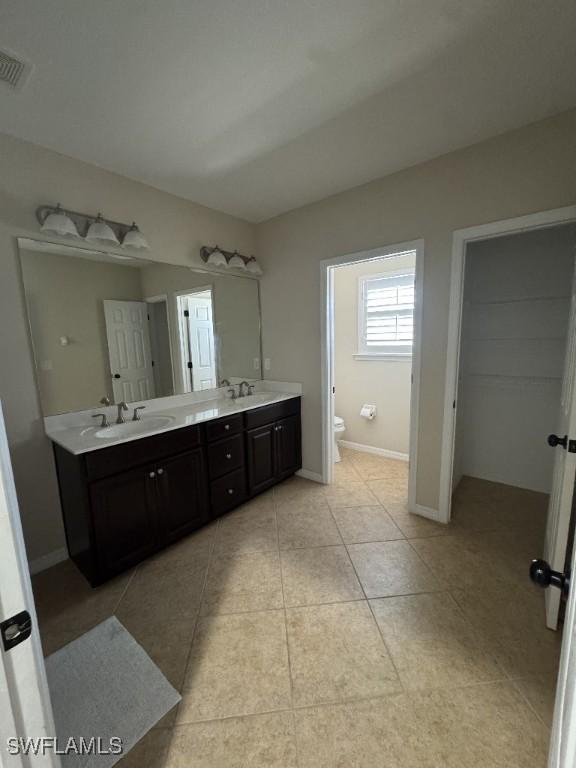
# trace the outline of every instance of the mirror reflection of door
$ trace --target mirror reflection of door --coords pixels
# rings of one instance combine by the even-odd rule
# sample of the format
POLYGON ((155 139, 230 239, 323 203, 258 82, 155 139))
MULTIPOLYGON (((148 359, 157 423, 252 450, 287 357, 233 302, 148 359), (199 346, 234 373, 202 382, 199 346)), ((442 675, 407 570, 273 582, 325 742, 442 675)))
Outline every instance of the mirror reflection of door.
POLYGON ((213 301, 212 288, 203 288, 199 290, 178 296, 178 311, 180 320, 182 375, 182 379, 184 383, 184 392, 197 391, 215 388, 217 383, 215 351, 213 301))
POLYGON ((127 402, 155 398, 155 391, 147 313, 147 306, 146 302, 130 301, 103 300, 113 392, 115 402, 123 401, 127 402))

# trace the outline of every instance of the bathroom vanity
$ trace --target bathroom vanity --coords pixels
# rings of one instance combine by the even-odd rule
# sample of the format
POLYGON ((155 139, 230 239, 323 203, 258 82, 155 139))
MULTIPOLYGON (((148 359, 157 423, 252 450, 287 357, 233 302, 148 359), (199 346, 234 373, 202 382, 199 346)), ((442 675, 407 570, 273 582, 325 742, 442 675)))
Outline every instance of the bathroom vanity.
POLYGON ((270 394, 270 404, 251 406, 250 402, 224 405, 230 414, 211 419, 209 414, 219 409, 189 408, 184 421, 197 421, 192 426, 171 426, 164 432, 124 440, 93 450, 87 450, 82 438, 91 441, 92 437, 73 430, 63 430, 55 435, 54 449, 65 530, 69 555, 92 585, 96 586, 280 482, 301 468, 300 396, 270 394))
POLYGON ((82 242, 66 245, 19 238, 18 242, 38 391, 46 433, 53 443, 68 554, 94 587, 266 490, 301 468, 300 384, 262 381, 260 282, 248 272, 230 268, 208 271, 203 267, 159 263, 125 248, 121 254, 88 248, 82 242))

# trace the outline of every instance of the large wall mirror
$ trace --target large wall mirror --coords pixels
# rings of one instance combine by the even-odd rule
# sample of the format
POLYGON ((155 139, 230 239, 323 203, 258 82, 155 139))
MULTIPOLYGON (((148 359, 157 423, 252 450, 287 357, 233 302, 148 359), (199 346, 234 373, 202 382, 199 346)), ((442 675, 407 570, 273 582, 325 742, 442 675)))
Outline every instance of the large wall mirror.
POLYGON ((259 286, 258 280, 238 276, 213 273, 79 248, 20 238, 19 247, 24 287, 43 414, 50 415, 92 408, 105 396, 113 402, 129 402, 216 388, 224 380, 261 379, 261 340, 259 286))

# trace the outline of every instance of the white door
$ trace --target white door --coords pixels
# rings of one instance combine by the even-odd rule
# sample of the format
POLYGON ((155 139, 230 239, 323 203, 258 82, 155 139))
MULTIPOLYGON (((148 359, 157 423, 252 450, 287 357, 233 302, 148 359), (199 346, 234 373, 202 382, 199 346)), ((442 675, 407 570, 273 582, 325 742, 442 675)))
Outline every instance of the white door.
POLYGON ((188 322, 192 368, 192 379, 193 391, 211 389, 217 387, 216 378, 215 353, 213 319, 212 298, 210 290, 201 293, 189 295, 187 305, 189 314, 188 322))
POLYGON ((146 302, 103 300, 111 374, 113 386, 114 400, 117 404, 122 401, 131 402, 153 398, 155 394, 146 302))
MULTIPOLYGON (((574 272, 570 313, 559 419, 555 434, 562 439, 566 436, 568 443, 566 447, 559 446, 550 449, 555 451, 552 487, 549 505, 544 551, 544 558, 553 570, 561 572, 565 571, 567 547, 576 475, 576 452, 569 451, 571 441, 576 441, 576 394, 575 390, 576 362, 576 271, 574 272)), ((547 589, 545 594, 546 610, 546 625, 551 629, 557 629, 561 596, 559 589, 547 589)))
POLYGON ((0 407, 0 623, 24 611, 30 615, 32 630, 30 637, 9 650, 5 650, 4 641, 0 641, 0 765, 17 767, 34 766, 45 768, 58 768, 61 760, 51 752, 33 757, 11 756, 7 748, 7 740, 16 737, 55 737, 55 730, 35 609, 23 539, 22 530, 1 406, 0 407))
MULTIPOLYGON (((554 716, 550 742, 549 768, 573 768, 576 764, 576 589, 572 585, 569 596, 563 630, 562 650, 556 692, 554 716)), ((571 574, 576 573, 576 548, 574 546, 571 567, 571 574)), ((545 591, 559 592, 557 588, 551 587, 545 591)))

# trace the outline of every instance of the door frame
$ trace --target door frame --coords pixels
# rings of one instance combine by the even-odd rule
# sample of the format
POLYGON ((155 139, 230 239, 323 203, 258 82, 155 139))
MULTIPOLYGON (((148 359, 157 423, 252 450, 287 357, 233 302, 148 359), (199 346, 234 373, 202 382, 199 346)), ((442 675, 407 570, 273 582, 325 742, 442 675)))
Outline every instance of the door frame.
POLYGON ((458 404, 458 382, 460 363, 460 351, 464 282, 467 245, 472 242, 562 225, 576 221, 576 205, 534 213, 453 231, 450 283, 449 318, 448 322, 443 425, 442 436, 440 483, 438 521, 445 523, 450 522, 451 514, 453 472, 458 404))
POLYGON ((321 281, 321 378, 322 382, 321 397, 322 419, 322 475, 320 479, 324 484, 332 483, 334 474, 333 455, 333 432, 334 412, 332 390, 334 383, 334 270, 338 267, 390 258, 409 251, 415 251, 415 290, 414 335, 412 362, 412 379, 410 407, 408 506, 410 510, 430 518, 435 512, 416 504, 416 489, 418 442, 418 425, 421 367, 422 312, 424 239, 393 244, 320 261, 321 281))

